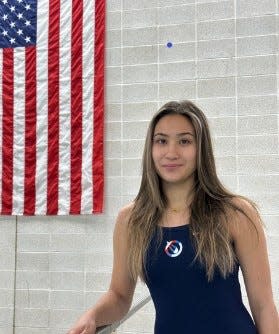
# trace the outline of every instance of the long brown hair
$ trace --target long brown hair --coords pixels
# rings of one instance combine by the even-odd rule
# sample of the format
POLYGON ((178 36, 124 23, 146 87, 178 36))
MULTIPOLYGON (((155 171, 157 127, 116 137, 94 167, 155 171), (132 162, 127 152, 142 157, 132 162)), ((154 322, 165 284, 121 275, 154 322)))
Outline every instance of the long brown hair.
POLYGON ((185 100, 180 102, 172 101, 163 105, 150 121, 145 143, 142 162, 142 176, 140 188, 135 200, 128 223, 128 239, 129 249, 128 262, 131 274, 135 280, 138 276, 146 282, 145 260, 147 247, 155 230, 159 229, 158 245, 162 237, 162 233, 159 223, 167 206, 167 199, 163 191, 160 178, 156 172, 152 156, 152 145, 155 126, 162 117, 172 114, 182 115, 191 121, 195 131, 197 146, 197 168, 195 172, 195 184, 193 200, 190 206, 190 234, 196 250, 195 260, 199 260, 205 267, 208 280, 212 280, 216 267, 225 278, 233 270, 236 260, 230 236, 228 224, 228 210, 238 210, 249 218, 242 208, 237 205, 231 200, 235 197, 241 197, 247 201, 257 210, 255 203, 245 197, 233 194, 222 185, 217 175, 208 122, 203 112, 193 102, 185 100))

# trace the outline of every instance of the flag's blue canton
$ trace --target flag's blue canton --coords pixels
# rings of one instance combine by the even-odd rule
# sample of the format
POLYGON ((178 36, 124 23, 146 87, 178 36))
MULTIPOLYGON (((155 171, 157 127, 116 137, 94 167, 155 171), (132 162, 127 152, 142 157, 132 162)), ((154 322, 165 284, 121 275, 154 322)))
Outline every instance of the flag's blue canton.
POLYGON ((36 37, 37 15, 37 0, 0 0, 0 48, 21 47, 31 46, 36 44, 36 37))

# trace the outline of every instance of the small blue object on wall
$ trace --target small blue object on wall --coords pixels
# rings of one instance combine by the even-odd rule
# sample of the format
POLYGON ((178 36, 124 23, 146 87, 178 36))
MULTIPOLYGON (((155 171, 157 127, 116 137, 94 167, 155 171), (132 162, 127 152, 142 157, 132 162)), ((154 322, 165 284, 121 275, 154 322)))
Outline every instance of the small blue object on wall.
POLYGON ((167 45, 168 48, 171 48, 173 46, 172 42, 168 42, 167 45))

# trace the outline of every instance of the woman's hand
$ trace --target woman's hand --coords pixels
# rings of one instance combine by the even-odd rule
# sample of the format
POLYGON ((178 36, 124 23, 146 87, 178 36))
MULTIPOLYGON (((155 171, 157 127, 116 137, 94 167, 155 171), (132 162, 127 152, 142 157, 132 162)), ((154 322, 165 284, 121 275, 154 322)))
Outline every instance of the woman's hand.
POLYGON ((67 334, 95 334, 96 332, 96 324, 94 318, 89 312, 86 312, 85 314, 80 317, 80 318, 69 331, 67 334))

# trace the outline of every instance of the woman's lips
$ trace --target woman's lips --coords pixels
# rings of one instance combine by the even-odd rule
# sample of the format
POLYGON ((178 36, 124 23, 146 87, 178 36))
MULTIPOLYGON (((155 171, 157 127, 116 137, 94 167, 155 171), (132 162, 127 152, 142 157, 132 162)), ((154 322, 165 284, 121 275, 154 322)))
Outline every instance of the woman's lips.
POLYGON ((183 165, 179 164, 165 164, 161 166, 163 167, 163 168, 171 170, 174 169, 178 168, 183 165))

